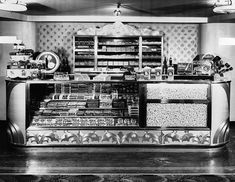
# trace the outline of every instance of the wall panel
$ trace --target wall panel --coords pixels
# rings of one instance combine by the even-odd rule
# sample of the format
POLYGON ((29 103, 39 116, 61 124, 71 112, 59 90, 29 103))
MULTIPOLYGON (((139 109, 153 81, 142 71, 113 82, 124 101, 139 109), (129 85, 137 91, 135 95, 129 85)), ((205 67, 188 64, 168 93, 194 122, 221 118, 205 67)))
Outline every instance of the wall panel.
MULTIPOLYGON (((199 24, 150 24, 130 23, 130 24, 143 32, 144 31, 153 30, 157 30, 164 33, 164 54, 167 58, 172 57, 174 62, 191 62, 193 58, 197 55, 198 51, 199 37, 198 39, 199 28, 198 30, 199 24)), ((37 23, 37 37, 38 35, 37 43, 37 51, 57 51, 58 48, 64 47, 68 51, 69 57, 69 61, 72 62, 72 38, 74 34, 78 31, 85 29, 92 29, 101 28, 107 24, 104 23, 37 23)))

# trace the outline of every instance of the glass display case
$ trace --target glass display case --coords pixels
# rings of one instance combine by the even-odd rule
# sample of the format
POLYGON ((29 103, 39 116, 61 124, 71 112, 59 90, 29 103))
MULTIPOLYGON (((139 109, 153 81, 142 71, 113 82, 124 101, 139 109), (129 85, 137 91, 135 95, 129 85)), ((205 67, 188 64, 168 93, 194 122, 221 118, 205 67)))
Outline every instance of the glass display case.
POLYGON ((40 84, 30 84, 30 106, 31 104, 29 123, 30 129, 31 127, 40 128, 48 127, 53 128, 60 127, 64 128, 85 127, 103 128, 108 127, 132 127, 139 126, 138 116, 139 112, 138 106, 139 106, 138 83, 80 83, 70 82, 72 83, 62 83, 40 84), (40 89, 40 93, 36 92, 40 89))
POLYGON ((9 123, 9 135, 13 144, 27 146, 58 146, 105 145, 127 145, 172 146, 220 146, 228 143, 229 127, 229 113, 230 81, 189 80, 161 81, 155 81, 151 80, 145 81, 66 81, 38 80, 7 80, 7 119, 9 123))

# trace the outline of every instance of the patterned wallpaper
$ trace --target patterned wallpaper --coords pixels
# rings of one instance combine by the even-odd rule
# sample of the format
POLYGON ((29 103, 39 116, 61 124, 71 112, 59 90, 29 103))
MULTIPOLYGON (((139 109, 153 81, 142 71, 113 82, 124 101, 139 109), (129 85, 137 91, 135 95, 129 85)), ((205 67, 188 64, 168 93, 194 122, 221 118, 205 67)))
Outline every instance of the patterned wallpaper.
MULTIPOLYGON (((172 57, 173 59, 173 63, 182 62, 191 62, 192 60, 198 53, 199 37, 198 38, 199 30, 199 24, 150 24, 131 23, 129 24, 137 28, 142 31, 147 30, 159 31, 164 33, 163 44, 163 55, 167 57, 167 58, 172 57)), ((95 30, 97 27, 100 28, 108 24, 104 23, 37 23, 37 51, 55 51, 59 48, 64 47, 67 51, 69 55, 69 62, 72 63, 73 56, 72 52, 73 42, 73 37, 78 31, 87 30, 95 30)))
POLYGON ((167 57, 168 58, 172 57, 173 59, 173 63, 184 62, 192 62, 192 59, 198 54, 199 44, 199 24, 132 24, 134 25, 140 29, 144 29, 149 28, 153 30, 157 30, 162 32, 164 33, 163 42, 163 55, 167 57))

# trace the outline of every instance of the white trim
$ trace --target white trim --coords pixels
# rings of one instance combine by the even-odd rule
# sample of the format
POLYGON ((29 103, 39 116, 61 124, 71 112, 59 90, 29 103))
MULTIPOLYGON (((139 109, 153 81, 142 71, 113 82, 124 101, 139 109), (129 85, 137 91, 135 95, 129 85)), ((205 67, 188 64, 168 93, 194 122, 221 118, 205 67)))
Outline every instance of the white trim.
POLYGON ((5 18, 10 19, 23 21, 27 21, 28 16, 26 15, 24 15, 19 13, 4 11, 5 10, 0 10, 0 18, 5 18))
POLYGON ((125 22, 137 22, 156 23, 207 23, 209 18, 205 17, 156 17, 136 16, 88 16, 27 16, 27 21, 38 22, 114 22, 118 20, 118 21, 125 22))
POLYGON ((42 16, 28 15, 24 15, 19 13, 4 11, 0 10, 0 18, 5 18, 9 19, 25 21, 34 22, 115 22, 115 21, 139 23, 141 22, 150 23, 208 23, 208 18, 206 17, 157 17, 149 16, 151 17, 145 16, 59 16, 61 15, 55 16, 48 16, 44 15, 42 16))
POLYGON ((220 37, 219 40, 219 45, 235 45, 235 38, 231 37, 220 37))
POLYGON ((21 43, 22 41, 21 40, 17 40, 17 37, 15 36, 0 36, 0 44, 8 44, 21 43))

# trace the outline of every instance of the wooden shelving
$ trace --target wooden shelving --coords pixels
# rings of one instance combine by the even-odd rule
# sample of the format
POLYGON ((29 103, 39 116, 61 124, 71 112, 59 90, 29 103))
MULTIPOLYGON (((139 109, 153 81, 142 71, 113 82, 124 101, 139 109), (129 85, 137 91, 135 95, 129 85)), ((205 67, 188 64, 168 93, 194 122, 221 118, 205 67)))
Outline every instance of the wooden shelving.
POLYGON ((135 68, 140 69, 147 66, 150 67, 154 67, 161 66, 163 54, 163 36, 125 36, 121 37, 103 36, 74 36, 74 72, 89 72, 102 70, 107 69, 112 71, 112 69, 119 69, 130 66, 135 68))

